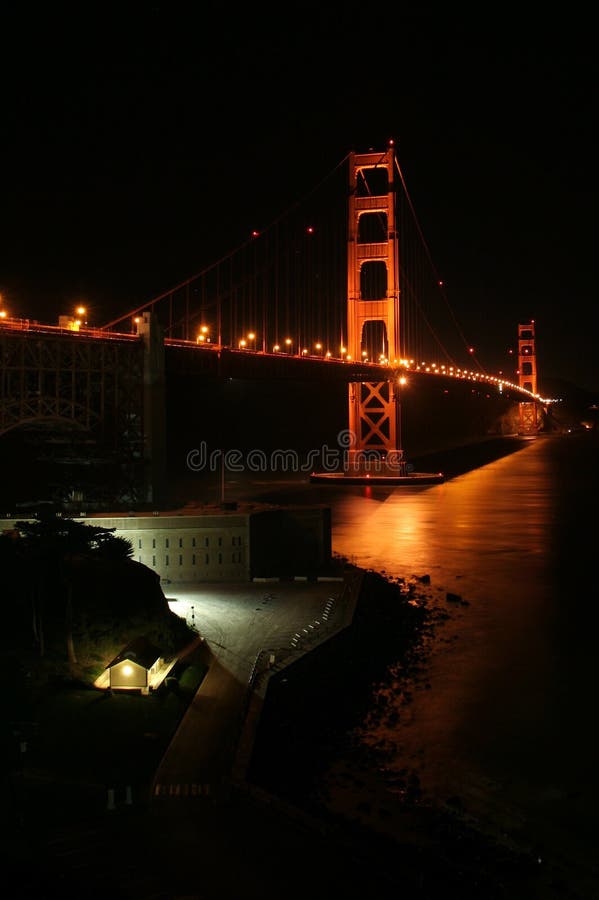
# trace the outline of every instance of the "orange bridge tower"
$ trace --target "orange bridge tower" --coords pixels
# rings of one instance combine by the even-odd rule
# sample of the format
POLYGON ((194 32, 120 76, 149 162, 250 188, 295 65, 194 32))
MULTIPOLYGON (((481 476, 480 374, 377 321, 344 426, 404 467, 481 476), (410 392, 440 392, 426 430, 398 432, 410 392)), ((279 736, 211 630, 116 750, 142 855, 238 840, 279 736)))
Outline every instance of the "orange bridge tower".
MULTIPOLYGON (((537 366, 535 344, 535 324, 533 319, 529 323, 518 325, 518 366, 519 386, 528 391, 536 398, 538 394, 537 375, 537 366)), ((537 434, 539 428, 538 415, 538 405, 536 400, 529 401, 519 402, 519 434, 537 434)))
MULTIPOLYGON (((349 154, 349 188, 347 308, 347 353, 352 359, 394 363, 399 357, 399 272, 395 198, 395 150, 392 146, 383 153, 349 154)), ((398 386, 391 378, 387 381, 372 383, 352 383, 349 387, 349 424, 352 446, 348 453, 349 466, 359 468, 362 461, 371 457, 386 459, 392 452, 397 460, 403 455, 397 441, 400 433, 398 386)))

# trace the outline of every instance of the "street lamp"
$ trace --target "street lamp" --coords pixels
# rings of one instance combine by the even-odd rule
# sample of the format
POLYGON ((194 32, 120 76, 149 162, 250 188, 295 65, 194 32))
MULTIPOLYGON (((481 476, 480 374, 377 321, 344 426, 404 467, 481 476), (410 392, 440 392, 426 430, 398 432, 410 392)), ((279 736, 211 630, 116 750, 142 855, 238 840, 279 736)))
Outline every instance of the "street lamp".
POLYGON ((407 380, 406 376, 402 375, 398 377, 397 386, 397 391, 396 395, 397 401, 397 427, 398 449, 403 455, 402 428, 401 394, 401 387, 407 384, 407 380))

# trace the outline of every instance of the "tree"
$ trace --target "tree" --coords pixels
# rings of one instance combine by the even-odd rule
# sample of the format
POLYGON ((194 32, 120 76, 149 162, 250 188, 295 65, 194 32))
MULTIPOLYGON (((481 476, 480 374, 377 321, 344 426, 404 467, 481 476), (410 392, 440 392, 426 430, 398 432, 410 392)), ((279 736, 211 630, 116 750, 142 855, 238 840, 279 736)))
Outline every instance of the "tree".
POLYGON ((109 561, 113 561, 117 562, 122 560, 131 559, 134 553, 133 545, 129 539, 119 536, 114 536, 110 535, 101 539, 93 553, 94 557, 109 561))
POLYGON ((64 605, 64 619, 67 654, 70 670, 73 675, 77 664, 73 633, 73 593, 72 572, 73 562, 76 557, 97 556, 107 559, 126 559, 134 553, 130 540, 114 536, 115 529, 89 525, 62 516, 53 509, 37 511, 35 521, 18 521, 15 527, 21 538, 19 543, 23 558, 33 574, 34 585, 32 606, 34 636, 39 648, 40 656, 44 656, 44 617, 47 606, 54 596, 62 597, 64 605))

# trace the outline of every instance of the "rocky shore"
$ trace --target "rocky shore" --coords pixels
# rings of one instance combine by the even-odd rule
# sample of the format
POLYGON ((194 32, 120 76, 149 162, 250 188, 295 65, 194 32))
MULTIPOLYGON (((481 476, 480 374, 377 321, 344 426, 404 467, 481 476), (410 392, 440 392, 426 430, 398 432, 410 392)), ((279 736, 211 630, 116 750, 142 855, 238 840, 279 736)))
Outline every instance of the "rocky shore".
POLYGON ((384 573, 366 572, 352 626, 271 679, 248 775, 250 781, 345 833, 389 879, 418 897, 445 897, 451 888, 463 898, 588 899, 587 886, 574 872, 547 865, 534 846, 514 840, 505 821, 490 827, 468 813, 459 797, 430 797, 422 790, 417 766, 401 759, 397 728, 399 721, 410 717, 414 692, 435 690, 428 679, 428 661, 438 642, 451 639, 447 633, 460 615, 467 614, 468 599, 433 586, 426 572, 408 579, 387 580, 384 573))

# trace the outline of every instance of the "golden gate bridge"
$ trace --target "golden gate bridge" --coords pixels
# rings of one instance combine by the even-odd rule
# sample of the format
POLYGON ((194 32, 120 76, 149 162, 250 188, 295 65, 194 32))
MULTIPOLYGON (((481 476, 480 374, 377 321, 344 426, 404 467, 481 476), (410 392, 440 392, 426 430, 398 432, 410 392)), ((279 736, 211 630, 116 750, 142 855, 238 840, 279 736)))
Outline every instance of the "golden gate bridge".
MULTIPOLYGON (((385 456, 400 451, 399 393, 409 371, 490 382, 503 391, 504 380, 483 371, 451 308, 416 215, 392 141, 383 152, 350 153, 309 194, 264 228, 253 232, 244 244, 212 265, 139 308, 105 325, 109 329, 136 322, 150 310, 160 321, 168 343, 188 344, 306 360, 320 359, 349 364, 349 425, 355 441, 350 455, 354 464, 368 452, 385 456)), ((530 323, 518 386, 527 396, 521 405, 522 425, 533 431, 537 425, 537 385, 534 323, 530 323)))
POLYGON ((156 459, 159 440, 150 436, 160 428, 157 404, 164 363, 155 363, 158 345, 190 373, 259 378, 310 377, 342 380, 348 382, 348 414, 357 456, 366 451, 385 456, 400 450, 399 393, 406 378, 426 376, 488 385, 499 393, 510 391, 520 405, 520 429, 532 434, 539 428, 539 412, 548 401, 538 396, 534 323, 518 324, 519 366, 514 382, 484 370, 453 312, 416 215, 392 141, 382 152, 350 153, 305 196, 272 221, 252 232, 244 243, 180 283, 101 326, 90 329, 83 316, 61 317, 58 327, 0 316, 5 345, 8 332, 78 340, 77 355, 71 347, 64 359, 32 356, 22 345, 16 357, 6 344, 0 408, 0 433, 35 418, 73 420, 89 429, 93 419, 104 416, 109 395, 115 411, 123 407, 124 385, 128 385, 126 407, 141 407, 137 425, 128 429, 150 448, 144 454, 156 459), (111 395, 108 371, 133 358, 126 349, 116 358, 115 345, 151 346, 153 363, 140 359, 111 395), (102 409, 93 409, 82 386, 74 387, 76 366, 88 377, 93 372, 101 381, 102 409), (80 353, 81 341, 112 346, 113 359, 108 365, 90 345, 87 355, 80 353), (135 398, 139 379, 152 386, 154 400, 135 398))

